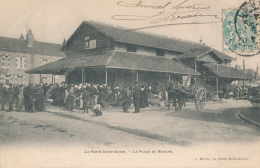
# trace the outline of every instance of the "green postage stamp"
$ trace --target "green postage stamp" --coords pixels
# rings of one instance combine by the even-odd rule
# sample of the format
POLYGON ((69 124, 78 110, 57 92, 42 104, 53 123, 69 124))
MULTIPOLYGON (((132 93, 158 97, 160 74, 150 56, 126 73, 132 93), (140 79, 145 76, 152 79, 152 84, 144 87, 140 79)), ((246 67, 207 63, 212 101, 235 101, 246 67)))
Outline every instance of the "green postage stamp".
POLYGON ((240 9, 223 9, 222 11, 223 25, 223 51, 227 51, 226 52, 230 51, 234 52, 239 55, 246 56, 250 56, 255 55, 259 53, 259 9, 258 4, 260 2, 249 1, 248 2, 244 2, 239 8, 240 9))

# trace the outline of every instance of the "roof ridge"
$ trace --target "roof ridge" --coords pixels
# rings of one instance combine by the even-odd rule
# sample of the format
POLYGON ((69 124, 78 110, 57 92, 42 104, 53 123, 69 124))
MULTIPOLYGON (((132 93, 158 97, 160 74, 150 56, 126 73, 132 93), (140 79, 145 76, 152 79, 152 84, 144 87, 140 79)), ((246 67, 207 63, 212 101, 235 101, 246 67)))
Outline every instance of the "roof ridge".
MULTIPOLYGON (((9 39, 22 41, 26 42, 26 39, 21 39, 12 37, 0 36, 0 38, 4 38, 9 39)), ((57 45, 61 45, 62 47, 62 44, 47 42, 39 41, 34 39, 33 41, 39 43, 52 44, 57 45)))
POLYGON ((34 42, 41 43, 50 44, 54 45, 58 45, 62 46, 62 44, 54 43, 46 42, 34 40, 34 42))
MULTIPOLYGON (((171 40, 176 40, 184 42, 187 42, 194 45, 194 44, 204 46, 198 42, 187 40, 179 38, 166 36, 167 35, 158 34, 150 32, 140 31, 136 31, 134 32, 139 33, 147 35, 154 36, 162 38, 165 38, 171 40)), ((87 20, 83 21, 83 22, 91 24, 95 23, 93 24, 98 24, 102 26, 106 26, 110 27, 124 30, 129 31, 129 29, 120 25, 115 25, 107 23, 102 22, 88 21, 87 20)), ((94 25, 92 26, 96 27, 94 25)))
POLYGON ((25 39, 16 38, 12 37, 0 36, 0 38, 5 38, 12 39, 16 40, 25 41, 25 39))

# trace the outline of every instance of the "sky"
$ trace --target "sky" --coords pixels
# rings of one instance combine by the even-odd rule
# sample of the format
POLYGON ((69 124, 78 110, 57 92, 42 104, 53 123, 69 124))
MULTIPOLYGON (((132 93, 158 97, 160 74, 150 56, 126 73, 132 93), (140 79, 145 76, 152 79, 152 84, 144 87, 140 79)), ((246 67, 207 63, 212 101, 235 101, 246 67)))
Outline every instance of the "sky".
MULTIPOLYGON (((64 38, 68 39, 77 28, 84 20, 93 21, 124 27, 128 29, 136 29, 142 27, 147 27, 160 24, 161 25, 179 23, 176 25, 170 25, 143 29, 134 31, 142 31, 180 39, 189 41, 198 42, 202 40, 205 44, 218 50, 223 52, 223 33, 222 14, 222 10, 231 9, 238 9, 245 0, 159 0, 110 0, 0 0, 0 36, 16 38, 20 37, 21 33, 26 34, 26 30, 31 29, 36 40, 39 41, 62 44, 64 38), (210 16, 172 20, 164 18, 169 15, 162 15, 174 12, 187 12, 191 14, 215 15, 218 19, 210 16), (180 23, 203 22, 209 22, 214 20, 219 22, 215 23, 193 24, 180 24, 180 23), (193 6, 198 7, 195 9, 187 8, 189 6, 193 6), (151 23, 159 20, 157 19, 161 19, 159 23, 151 23), (205 9, 196 9, 203 6, 205 9), (184 7, 178 9, 175 7, 184 7), (129 15, 123 17, 122 15, 129 15)), ((232 52, 226 54, 238 59, 232 63, 232 66, 238 65, 242 66, 243 59, 245 59, 246 68, 256 69, 257 63, 260 65, 260 55, 246 57, 240 56, 232 52)), ((182 14, 176 13, 174 16, 181 15, 186 15, 186 13, 182 14)))

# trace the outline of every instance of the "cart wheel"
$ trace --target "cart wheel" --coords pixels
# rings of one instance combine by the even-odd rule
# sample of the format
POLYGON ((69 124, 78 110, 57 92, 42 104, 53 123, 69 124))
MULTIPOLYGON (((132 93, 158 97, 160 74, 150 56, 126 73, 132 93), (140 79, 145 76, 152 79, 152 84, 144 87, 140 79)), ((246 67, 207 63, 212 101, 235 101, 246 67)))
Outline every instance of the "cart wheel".
POLYGON ((195 96, 195 105, 197 110, 199 111, 203 109, 205 105, 206 99, 206 91, 202 88, 200 88, 197 92, 195 96))

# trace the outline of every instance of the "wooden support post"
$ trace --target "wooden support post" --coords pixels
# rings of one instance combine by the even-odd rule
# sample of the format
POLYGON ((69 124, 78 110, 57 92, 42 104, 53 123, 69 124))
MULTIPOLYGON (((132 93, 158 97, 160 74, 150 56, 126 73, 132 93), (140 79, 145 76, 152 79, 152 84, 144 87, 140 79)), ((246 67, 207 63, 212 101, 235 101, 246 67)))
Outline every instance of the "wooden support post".
MULTIPOLYGON (((197 71, 197 62, 195 57, 195 71, 197 71)), ((197 76, 195 76, 195 83, 196 85, 196 80, 197 76)))
POLYGON ((52 84, 54 84, 53 75, 52 73, 52 84))
POLYGON ((42 83, 41 74, 40 75, 40 83, 39 81, 40 85, 42 83))
POLYGON ((136 72, 136 82, 138 82, 138 69, 136 72))
POLYGON ((84 69, 83 71, 83 65, 81 69, 82 71, 82 86, 84 83, 84 71, 83 73, 84 69))
POLYGON ((217 71, 216 82, 216 86, 217 96, 217 100, 218 98, 218 63, 217 65, 217 71))
POLYGON ((83 85, 85 85, 86 81, 86 74, 85 76, 86 73, 84 68, 83 79, 83 85))
POLYGON ((105 84, 107 85, 108 74, 107 73, 107 67, 105 70, 105 84))
POLYGON ((54 85, 55 83, 55 73, 53 78, 54 80, 54 85))
POLYGON ((171 75, 170 77, 171 74, 169 72, 168 77, 169 83, 171 80, 171 75))

